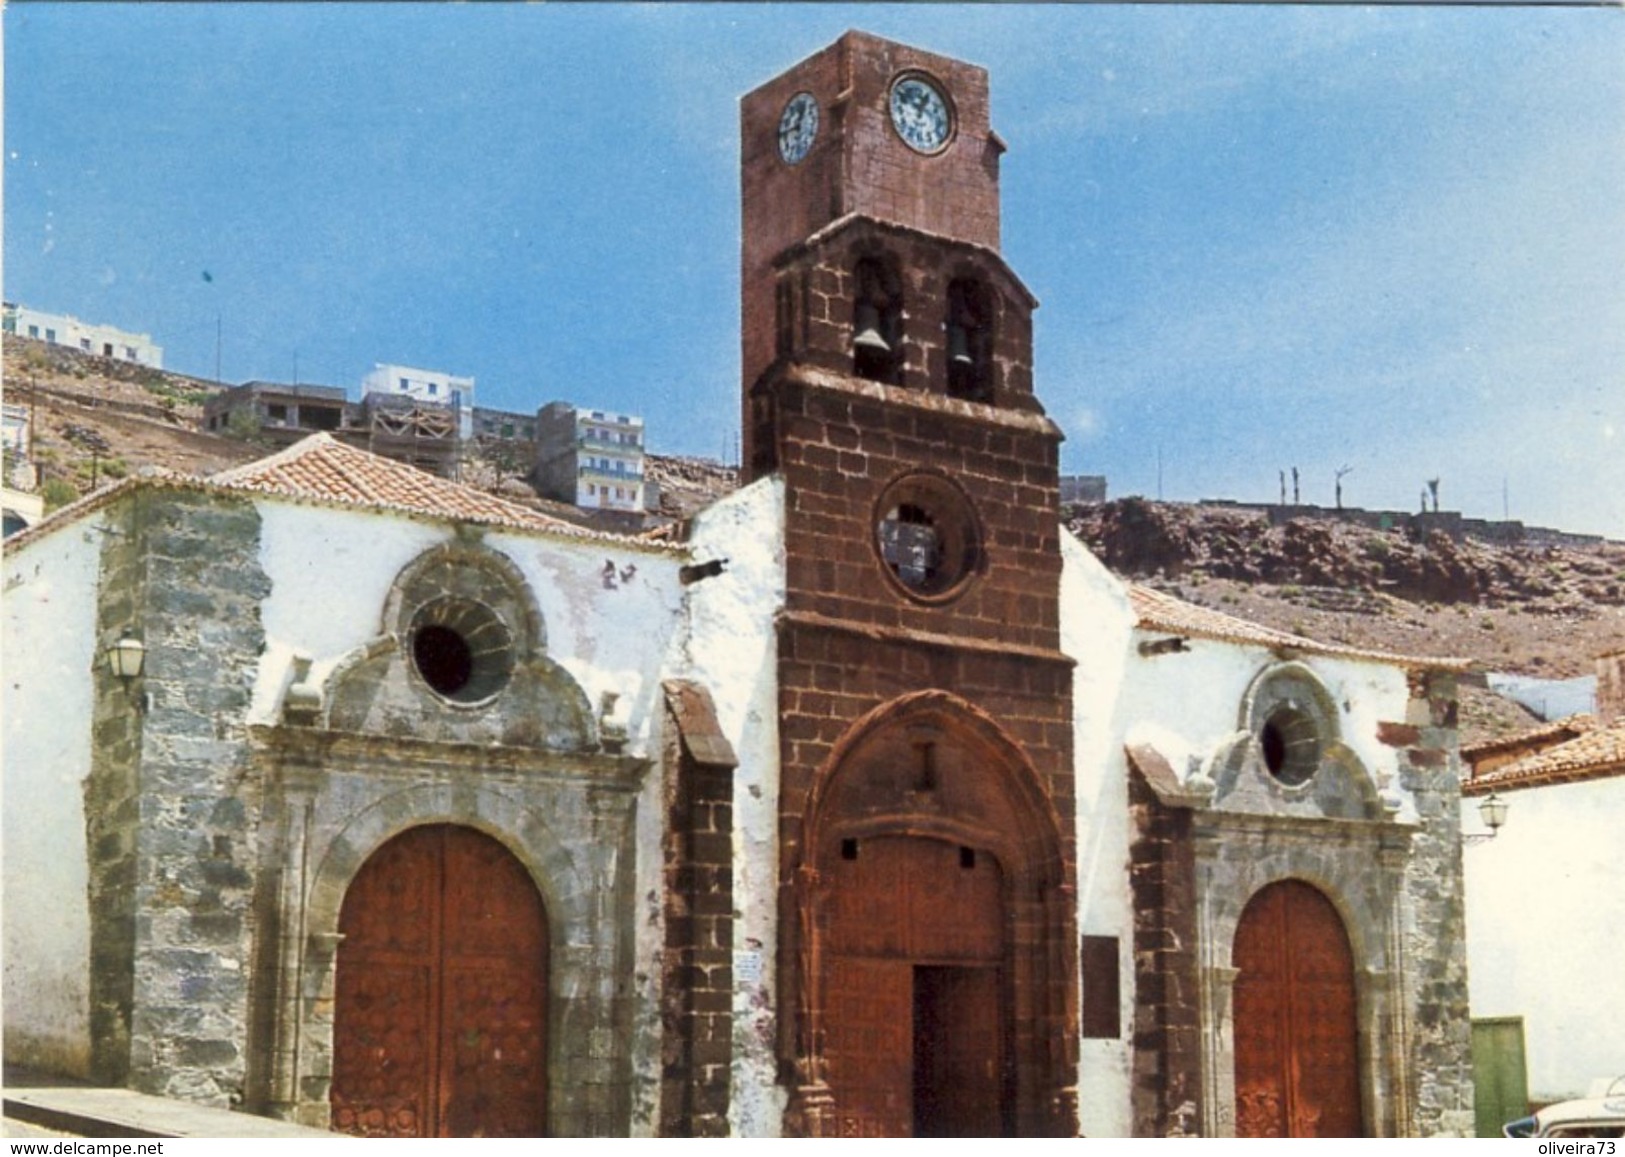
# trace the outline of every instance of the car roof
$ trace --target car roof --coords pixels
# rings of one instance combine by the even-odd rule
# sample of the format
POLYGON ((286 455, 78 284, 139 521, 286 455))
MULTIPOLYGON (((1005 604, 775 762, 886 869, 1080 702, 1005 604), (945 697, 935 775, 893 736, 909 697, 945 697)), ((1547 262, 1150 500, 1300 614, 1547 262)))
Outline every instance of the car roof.
POLYGON ((1536 1115, 1542 1129, 1579 1121, 1593 1121, 1614 1124, 1625 1124, 1625 1095, 1616 1095, 1611 1097, 1581 1099, 1559 1103, 1540 1110, 1536 1115))

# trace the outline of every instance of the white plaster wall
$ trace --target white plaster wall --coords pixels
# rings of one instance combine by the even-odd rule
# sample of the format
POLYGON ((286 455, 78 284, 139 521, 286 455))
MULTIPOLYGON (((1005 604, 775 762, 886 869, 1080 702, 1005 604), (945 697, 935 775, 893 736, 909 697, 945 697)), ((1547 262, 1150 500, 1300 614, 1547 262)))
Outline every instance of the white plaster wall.
POLYGON ((1128 883, 1129 822, 1121 740, 1114 727, 1134 621, 1124 585, 1069 533, 1061 534, 1063 564, 1060 616, 1062 650, 1078 662, 1074 674, 1074 741, 1078 875, 1078 928, 1081 935, 1117 936, 1119 945, 1120 1036, 1115 1039, 1080 1039, 1078 1092, 1080 1132, 1091 1137, 1128 1136, 1131 1130, 1130 1099, 1133 1008, 1132 906, 1128 883))
MULTIPOLYGON (((1625 776, 1501 791, 1510 813, 1495 839, 1471 844, 1463 849, 1470 1007, 1473 1018, 1523 1016, 1529 1095, 1538 1102, 1583 1097, 1594 1079, 1625 1074, 1625 960, 1620 949, 1625 908, 1625 841, 1620 838, 1625 815, 1625 776)), ((1478 812, 1481 797, 1462 800, 1462 827, 1469 834, 1485 830, 1478 812)))
POLYGON ((3 796, 0 800, 0 874, 3 878, 4 1025, 7 1055, 82 1076, 89 1074, 88 966, 90 950, 87 855, 83 795, 92 757, 93 665, 97 660, 96 618, 102 518, 94 517, 65 527, 5 555, 3 611, 3 796))
POLYGON ((311 680, 319 685, 346 654, 379 635, 384 602, 394 578, 414 557, 453 538, 450 528, 398 517, 265 500, 256 503, 261 519, 260 564, 271 581, 271 593, 261 609, 266 642, 247 722, 254 724, 276 723, 282 694, 292 676, 291 664, 295 654, 312 658, 311 680))
MULTIPOLYGON (((1186 778, 1192 760, 1206 761, 1224 739, 1242 728, 1241 705, 1248 688, 1258 673, 1281 662, 1264 647, 1190 638, 1186 651, 1145 657, 1131 647, 1121 702, 1121 723, 1125 744, 1149 743, 1168 758, 1175 772, 1186 778)), ((1397 769, 1396 751, 1377 740, 1378 721, 1405 722, 1408 693, 1405 670, 1380 663, 1307 655, 1297 660, 1319 678, 1337 707, 1340 737, 1379 783, 1399 796, 1402 804, 1399 820, 1416 820, 1414 800, 1393 782, 1397 769)), ((1136 632, 1135 641, 1169 638, 1166 632, 1136 632)))
POLYGON ((734 1137, 778 1137, 786 1095, 777 1081, 776 1049, 779 761, 776 615, 785 603, 783 481, 772 476, 734 493, 697 516, 690 536, 695 562, 727 557, 726 572, 688 587, 690 636, 686 646, 687 675, 711 690, 721 727, 734 746, 739 761, 734 792, 735 981, 731 1127, 734 1137))
MULTIPOLYGON (((678 570, 689 555, 672 547, 606 538, 581 539, 491 531, 482 542, 514 563, 525 579, 542 618, 546 653, 581 685, 596 715, 607 691, 618 696, 611 719, 628 730, 627 753, 652 760, 636 804, 634 971, 632 1020, 633 1134, 649 1136, 657 1125, 660 1048, 659 982, 662 929, 662 779, 659 762, 664 712, 661 679, 677 676, 702 678, 716 692, 721 681, 735 676, 729 662, 712 659, 691 672, 685 597, 678 570), (614 579, 605 578, 605 563, 613 563, 614 579)), ((395 516, 262 501, 261 562, 273 584, 262 614, 268 641, 251 709, 253 722, 274 723, 296 654, 312 658, 312 679, 319 684, 348 653, 380 634, 385 603, 399 573, 421 554, 456 539, 450 526, 395 516)), ((735 581, 750 591, 763 581, 747 550, 730 574, 711 583, 735 581)), ((745 725, 728 711, 736 702, 723 692, 717 702, 731 737, 745 725)), ((725 654, 737 634, 726 616, 719 646, 725 654)), ((760 616, 771 640, 771 608, 760 616)), ((753 508, 746 523, 762 516, 753 508)))
MULTIPOLYGON (((1191 760, 1203 761, 1239 728, 1242 699, 1257 673, 1280 662, 1265 648, 1198 639, 1187 640, 1188 651, 1148 658, 1137 654, 1138 642, 1167 636, 1138 630, 1125 585, 1070 535, 1063 535, 1062 648, 1077 661, 1074 680, 1079 912, 1079 934, 1119 937, 1120 1039, 1080 1041, 1079 1088, 1080 1131, 1087 1136, 1127 1136, 1131 1133, 1132 1045, 1134 1007, 1133 912, 1127 866, 1133 826, 1128 812, 1126 744, 1149 743, 1166 756, 1179 775, 1189 774, 1191 760)), ((1375 738, 1378 720, 1404 722, 1408 693, 1404 670, 1379 664, 1310 656, 1301 660, 1322 680, 1338 707, 1341 737, 1382 784, 1392 779, 1396 769, 1395 753, 1375 738)), ((1402 792, 1402 819, 1415 817, 1414 801, 1402 792)))
MULTIPOLYGON (((522 572, 543 618, 547 654, 582 685, 596 713, 603 691, 620 695, 613 717, 631 728, 631 750, 645 754, 658 702, 662 662, 678 631, 683 595, 677 576, 681 559, 677 551, 627 540, 555 538, 492 531, 483 544, 508 558, 522 572), (606 561, 616 564, 613 585, 602 574, 606 561)), ((265 500, 259 503, 262 526, 260 560, 273 585, 262 611, 267 640, 250 714, 251 723, 274 723, 296 654, 312 658, 311 680, 320 683, 347 654, 382 633, 385 602, 399 573, 423 552, 456 540, 453 527, 398 516, 312 507, 265 500)))

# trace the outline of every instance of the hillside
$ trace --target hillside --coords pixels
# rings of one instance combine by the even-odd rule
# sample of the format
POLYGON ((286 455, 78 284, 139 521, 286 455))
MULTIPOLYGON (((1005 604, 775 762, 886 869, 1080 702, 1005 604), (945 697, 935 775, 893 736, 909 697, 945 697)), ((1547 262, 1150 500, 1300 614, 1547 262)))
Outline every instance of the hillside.
POLYGON ((198 431, 203 404, 219 387, 195 378, 85 354, 25 338, 6 335, 3 354, 5 403, 31 409, 34 440, 32 457, 40 468, 40 486, 55 479, 67 483, 80 495, 149 466, 185 473, 211 473, 258 457, 264 451, 244 443, 198 431))
MULTIPOLYGON (((1467 658, 1492 671, 1559 680, 1592 674, 1595 655, 1625 646, 1625 545, 1609 543, 1590 550, 1553 547, 1502 547, 1434 534, 1417 543, 1400 534, 1326 521, 1296 520, 1274 528, 1264 515, 1227 508, 1157 503, 1131 498, 1071 511, 1067 524, 1113 570, 1197 604, 1318 640, 1409 655, 1467 658)), ((1509 701, 1477 686, 1463 687, 1463 742, 1477 741, 1530 726, 1535 717, 1509 701)))
MULTIPOLYGON (((1625 544, 1606 543, 1591 549, 1498 546, 1433 534, 1424 541, 1332 521, 1296 520, 1274 528, 1263 515, 1245 509, 1157 503, 1134 498, 1069 511, 1068 524, 1114 571, 1212 609, 1317 639, 1404 654, 1469 658, 1492 670, 1555 679, 1591 674, 1594 654, 1625 646, 1625 544)), ((35 421, 35 456, 45 481, 60 478, 80 493, 149 467, 206 474, 261 456, 265 448, 196 430, 204 400, 219 387, 200 379, 143 368, 7 336, 4 348, 5 401, 32 408, 35 421)), ((662 516, 683 519, 738 484, 736 471, 701 459, 650 455, 650 476, 662 486, 662 516)), ((1501 697, 1470 687, 1465 690, 1464 738, 1482 738, 1524 726, 1533 718, 1501 697)), ((565 509, 535 498, 511 472, 475 462, 464 475, 512 497, 563 514, 565 509)))

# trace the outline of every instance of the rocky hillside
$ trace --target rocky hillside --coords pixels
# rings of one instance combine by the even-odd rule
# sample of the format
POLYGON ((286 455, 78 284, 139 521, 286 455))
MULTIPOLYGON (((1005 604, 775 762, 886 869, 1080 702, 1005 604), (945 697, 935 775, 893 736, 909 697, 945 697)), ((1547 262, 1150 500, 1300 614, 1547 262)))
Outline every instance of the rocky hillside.
MULTIPOLYGON (((1604 544, 1593 549, 1497 546, 1435 534, 1422 541, 1347 524, 1303 518, 1274 528, 1262 514, 1236 508, 1165 504, 1134 498, 1069 511, 1069 527, 1116 572, 1217 610, 1317 639, 1405 654, 1471 658, 1491 670, 1557 679, 1590 674, 1596 653, 1625 646, 1625 544, 1604 544)), ((203 402, 219 387, 210 382, 91 356, 8 335, 4 345, 5 401, 34 411, 34 459, 59 500, 150 467, 208 474, 265 454, 261 446, 198 431, 203 402)), ((737 485, 737 471, 707 460, 650 455, 650 475, 661 485, 663 518, 684 519, 737 485)), ((1486 691, 1467 689, 1464 738, 1480 738, 1529 724, 1531 716, 1486 691)), ((466 479, 566 517, 582 513, 535 498, 506 462, 469 463, 466 479)))
POLYGON ((197 430, 204 402, 219 388, 214 383, 7 335, 4 342, 4 399, 8 405, 27 407, 32 412, 33 444, 31 458, 39 469, 39 485, 59 499, 82 494, 150 466, 187 473, 210 473, 258 457, 264 450, 197 430))
MULTIPOLYGON (((1436 533, 1423 540, 1336 522, 1302 519, 1275 528, 1263 514, 1229 508, 1157 503, 1131 498, 1069 512, 1068 526, 1114 570, 1203 606, 1320 640, 1410 655, 1468 658, 1491 670, 1559 680, 1592 674, 1595 655, 1625 646, 1625 545, 1610 542, 1593 549, 1495 546, 1436 533)), ((1464 690, 1464 740, 1482 739, 1530 724, 1534 717, 1482 689, 1464 690)))

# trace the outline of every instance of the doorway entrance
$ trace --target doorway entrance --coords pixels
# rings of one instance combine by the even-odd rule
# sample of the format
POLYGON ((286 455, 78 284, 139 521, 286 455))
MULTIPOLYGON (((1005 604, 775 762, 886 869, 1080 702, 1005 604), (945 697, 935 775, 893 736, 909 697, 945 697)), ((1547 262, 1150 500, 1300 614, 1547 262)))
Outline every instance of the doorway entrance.
POLYGON ((339 921, 331 1108, 333 1129, 365 1136, 541 1136, 546 1122, 547 925, 541 897, 524 866, 501 843, 473 829, 450 824, 412 828, 385 843, 364 863, 346 892, 339 921))
POLYGON ((826 967, 826 1055, 840 1134, 863 1136, 999 1136, 1010 1132, 1011 1097, 1005 1015, 1007 969, 1003 873, 996 859, 985 851, 926 837, 890 836, 840 840, 831 883, 830 953, 826 967))
POLYGON ((1317 889, 1298 880, 1284 880, 1261 889, 1244 908, 1235 936, 1233 960, 1238 971, 1234 991, 1236 1134, 1242 1137, 1354 1137, 1364 1135, 1358 1062, 1358 1037, 1353 957, 1344 923, 1329 899, 1317 889))

